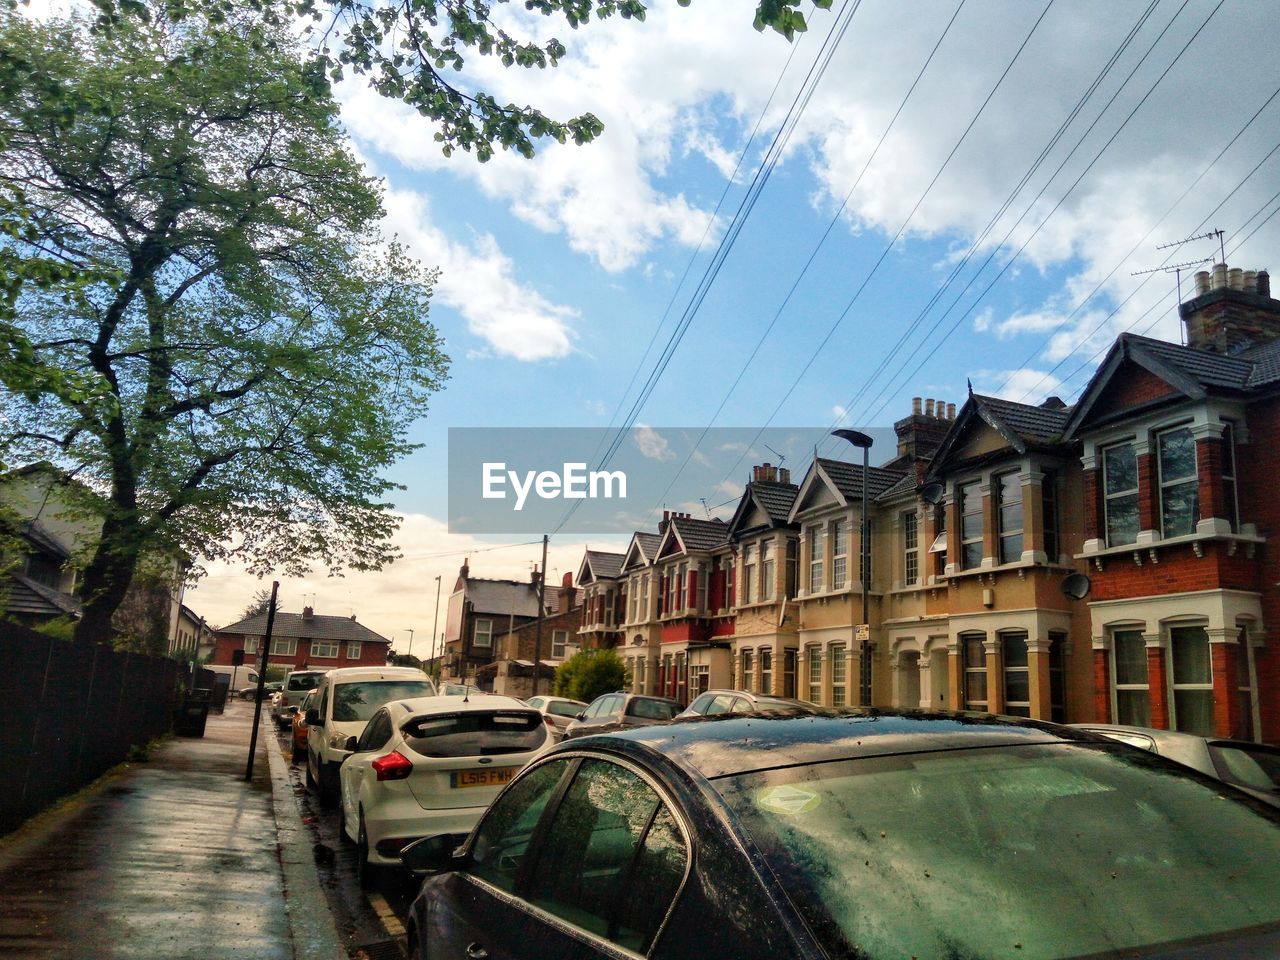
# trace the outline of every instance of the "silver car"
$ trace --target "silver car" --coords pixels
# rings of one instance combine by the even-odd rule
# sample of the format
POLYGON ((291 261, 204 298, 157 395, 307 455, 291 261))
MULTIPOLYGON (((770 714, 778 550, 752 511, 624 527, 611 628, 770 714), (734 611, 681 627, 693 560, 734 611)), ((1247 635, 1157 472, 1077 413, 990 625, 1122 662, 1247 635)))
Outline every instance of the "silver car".
POLYGON ((573 699, 551 696, 538 696, 524 700, 527 705, 536 709, 543 715, 544 721, 555 742, 559 742, 563 738, 565 730, 574 719, 588 707, 587 703, 573 699))
POLYGON ((684 711, 678 715, 678 719, 701 716, 711 716, 730 713, 772 712, 791 710, 812 710, 814 705, 795 699, 759 694, 747 691, 723 689, 724 690, 709 690, 697 696, 684 711))
POLYGON ((1138 747, 1171 759, 1202 773, 1233 785, 1276 806, 1280 806, 1280 748, 1252 742, 1202 736, 1183 732, 1115 724, 1079 723, 1072 726, 1138 747))

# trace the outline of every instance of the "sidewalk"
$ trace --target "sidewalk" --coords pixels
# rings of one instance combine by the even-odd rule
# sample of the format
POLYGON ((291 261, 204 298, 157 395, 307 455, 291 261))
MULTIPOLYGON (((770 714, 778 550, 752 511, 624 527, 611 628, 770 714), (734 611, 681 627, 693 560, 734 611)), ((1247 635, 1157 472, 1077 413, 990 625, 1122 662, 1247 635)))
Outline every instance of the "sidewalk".
POLYGON ((0 841, 0 953, 3 957, 81 960, 190 958, 194 960, 333 960, 344 955, 316 876, 312 849, 288 790, 286 761, 280 754, 269 715, 260 730, 253 783, 243 781, 254 705, 235 700, 223 715, 210 715, 204 738, 172 738, 145 763, 129 764, 0 841), (273 776, 284 786, 272 793, 273 776))

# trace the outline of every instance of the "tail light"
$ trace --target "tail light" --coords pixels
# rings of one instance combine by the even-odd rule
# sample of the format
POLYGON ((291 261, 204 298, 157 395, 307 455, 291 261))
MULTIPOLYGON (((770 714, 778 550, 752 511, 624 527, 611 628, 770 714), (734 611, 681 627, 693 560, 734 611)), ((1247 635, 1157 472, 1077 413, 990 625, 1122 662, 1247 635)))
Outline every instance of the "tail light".
POLYGON ((414 769, 410 760, 394 751, 372 761, 371 766, 375 772, 377 781, 401 780, 407 779, 414 769))
POLYGON ((543 714, 543 721, 548 728, 556 729, 556 726, 550 714, 543 714))

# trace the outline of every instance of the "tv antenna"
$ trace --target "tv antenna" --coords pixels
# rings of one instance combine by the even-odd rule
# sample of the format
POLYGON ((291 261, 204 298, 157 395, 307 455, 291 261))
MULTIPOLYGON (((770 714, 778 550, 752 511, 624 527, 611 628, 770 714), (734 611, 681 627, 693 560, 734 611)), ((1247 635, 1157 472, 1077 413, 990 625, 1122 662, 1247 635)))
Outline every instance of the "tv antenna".
POLYGON ((708 520, 712 520, 712 514, 707 502, 707 500, 704 496, 703 498, 699 498, 702 505, 703 505, 706 516, 708 520))
POLYGON ((773 448, 767 444, 761 444, 779 459, 777 465, 780 468, 786 460, 786 456, 773 448))
POLYGON ((1220 253, 1221 259, 1218 261, 1225 264, 1226 260, 1225 255, 1224 232, 1220 229, 1216 229, 1212 231, 1182 240, 1156 246, 1157 250, 1169 249, 1174 248, 1193 241, 1204 239, 1217 239, 1220 247, 1220 253))
MULTIPOLYGON (((1131 276, 1147 275, 1158 272, 1169 273, 1174 273, 1176 278, 1176 291, 1177 297, 1176 302, 1179 306, 1182 302, 1181 289, 1181 275, 1184 270, 1191 267, 1197 267, 1213 261, 1212 256, 1197 260, 1189 261, 1131 272, 1131 276)), ((1180 329, 1180 344, 1182 341, 1182 333, 1180 329)), ((1221 230, 1215 232, 1221 235, 1221 230)), ((1193 239, 1203 239, 1203 237, 1198 237, 1193 239)), ((1212 233, 1205 236, 1212 236, 1212 233)))

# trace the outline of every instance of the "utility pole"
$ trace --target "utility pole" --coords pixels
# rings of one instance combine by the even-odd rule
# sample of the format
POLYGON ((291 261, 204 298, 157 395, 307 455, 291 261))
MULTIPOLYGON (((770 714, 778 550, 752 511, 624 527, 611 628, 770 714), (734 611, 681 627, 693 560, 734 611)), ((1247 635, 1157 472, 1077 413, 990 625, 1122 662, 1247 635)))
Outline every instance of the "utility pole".
POLYGON ((542 541, 542 562, 538 593, 538 613, 535 636, 534 665, 532 695, 537 697, 539 690, 539 682, 541 649, 542 643, 542 629, 545 610, 545 596, 547 557, 549 536, 544 534, 542 541))
POLYGON ((412 653, 412 646, 415 632, 413 628, 406 628, 410 635, 408 650, 406 655, 411 657, 412 653))
POLYGON ((244 781, 252 781, 254 763, 266 677, 266 672, 277 605, 278 581, 273 581, 268 611, 266 630, 258 668, 258 684, 255 700, 255 709, 249 750, 244 781))
POLYGON ((437 585, 437 594, 435 608, 433 615, 433 632, 430 651, 429 652, 429 662, 434 661, 436 654, 436 641, 438 622, 438 616, 441 588, 441 576, 438 574, 435 578, 437 585))

